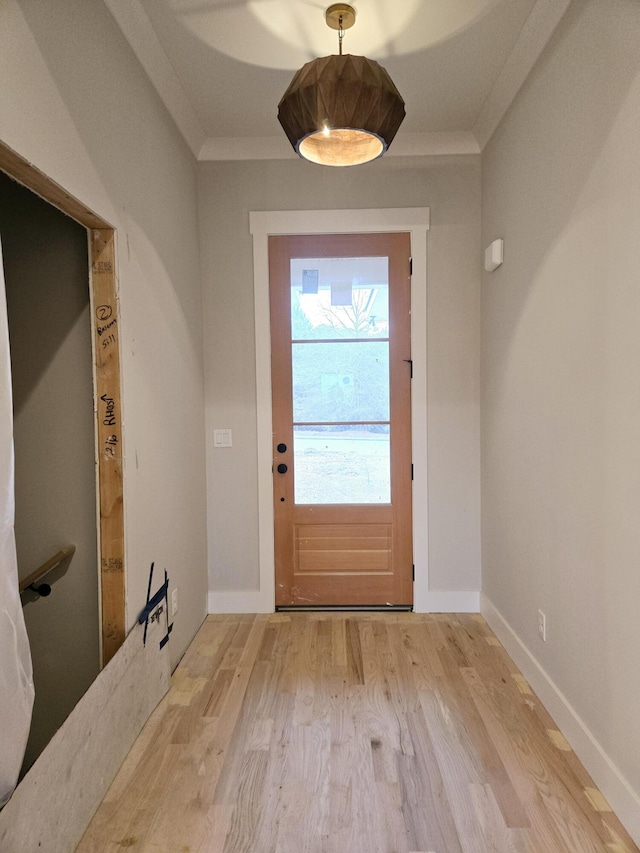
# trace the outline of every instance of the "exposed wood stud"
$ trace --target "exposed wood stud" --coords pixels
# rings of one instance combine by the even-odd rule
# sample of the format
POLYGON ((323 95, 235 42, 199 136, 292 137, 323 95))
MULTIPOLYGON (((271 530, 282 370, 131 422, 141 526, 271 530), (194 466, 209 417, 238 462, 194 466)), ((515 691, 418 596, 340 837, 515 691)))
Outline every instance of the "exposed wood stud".
POLYGON ((123 513, 122 427, 118 320, 119 316, 116 289, 114 234, 112 229, 93 229, 91 234, 92 319, 94 335, 94 352, 96 373, 97 449, 99 474, 100 539, 103 661, 106 665, 124 641, 125 633, 124 518, 123 513))
POLYGON ((103 220, 38 169, 3 143, 0 142, 0 169, 12 178, 87 228, 101 228, 107 224, 103 220))

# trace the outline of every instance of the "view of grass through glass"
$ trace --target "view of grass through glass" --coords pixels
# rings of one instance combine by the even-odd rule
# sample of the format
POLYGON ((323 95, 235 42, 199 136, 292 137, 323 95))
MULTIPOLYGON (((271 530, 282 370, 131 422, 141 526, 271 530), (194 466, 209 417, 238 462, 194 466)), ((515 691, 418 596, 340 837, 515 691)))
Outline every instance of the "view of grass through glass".
POLYGON ((388 257, 291 259, 291 317, 293 396, 295 504, 319 504, 390 503, 389 346, 388 257))

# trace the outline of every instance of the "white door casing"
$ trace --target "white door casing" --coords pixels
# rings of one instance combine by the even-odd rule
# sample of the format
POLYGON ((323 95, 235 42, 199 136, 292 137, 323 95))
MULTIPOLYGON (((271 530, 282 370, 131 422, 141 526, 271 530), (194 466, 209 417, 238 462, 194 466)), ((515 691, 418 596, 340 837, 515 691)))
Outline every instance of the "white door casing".
POLYGON ((264 613, 273 612, 275 607, 274 539, 272 455, 271 358, 269 291, 268 235, 391 232, 410 232, 413 269, 411 297, 412 311, 411 337, 414 374, 412 389, 412 436, 414 473, 413 492, 413 542, 415 567, 414 606, 415 612, 429 612, 428 561, 427 448, 427 233, 429 229, 429 208, 396 208, 384 209, 250 212, 250 229, 253 239, 256 363, 256 382, 260 589, 210 593, 209 611, 218 613, 247 612, 264 613))

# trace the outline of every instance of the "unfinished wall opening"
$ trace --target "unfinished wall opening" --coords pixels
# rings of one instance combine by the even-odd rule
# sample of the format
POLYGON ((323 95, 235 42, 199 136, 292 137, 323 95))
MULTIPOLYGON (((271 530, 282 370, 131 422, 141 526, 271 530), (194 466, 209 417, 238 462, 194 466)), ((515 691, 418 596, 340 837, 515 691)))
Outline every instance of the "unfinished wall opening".
POLYGON ((24 769, 34 761, 103 666, 115 653, 125 638, 124 551, 122 483, 122 449, 118 318, 113 229, 18 155, 0 144, 0 234, 3 244, 12 365, 16 467, 16 537, 19 573, 22 579, 64 546, 75 545, 77 550, 45 579, 52 585, 51 595, 43 599, 29 591, 22 596, 34 667, 36 695, 32 728, 24 769))
POLYGON ((0 238, 2 242, 11 356, 14 421, 16 540, 20 580, 70 544, 76 551, 45 578, 54 593, 45 597, 27 589, 21 596, 31 650, 36 694, 30 736, 25 757, 25 769, 30 766, 100 671, 100 639, 95 476, 94 471, 93 382, 87 239, 84 228, 19 184, 0 173, 0 238))

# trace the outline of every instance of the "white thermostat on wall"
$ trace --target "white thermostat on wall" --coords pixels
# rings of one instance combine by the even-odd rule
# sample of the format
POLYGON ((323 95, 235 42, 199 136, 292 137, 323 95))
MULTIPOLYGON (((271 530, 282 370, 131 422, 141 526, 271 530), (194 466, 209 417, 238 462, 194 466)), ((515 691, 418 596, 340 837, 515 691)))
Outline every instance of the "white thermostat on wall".
POLYGON ((496 239, 485 249, 485 270, 491 272, 498 268, 503 262, 503 239, 496 239))

